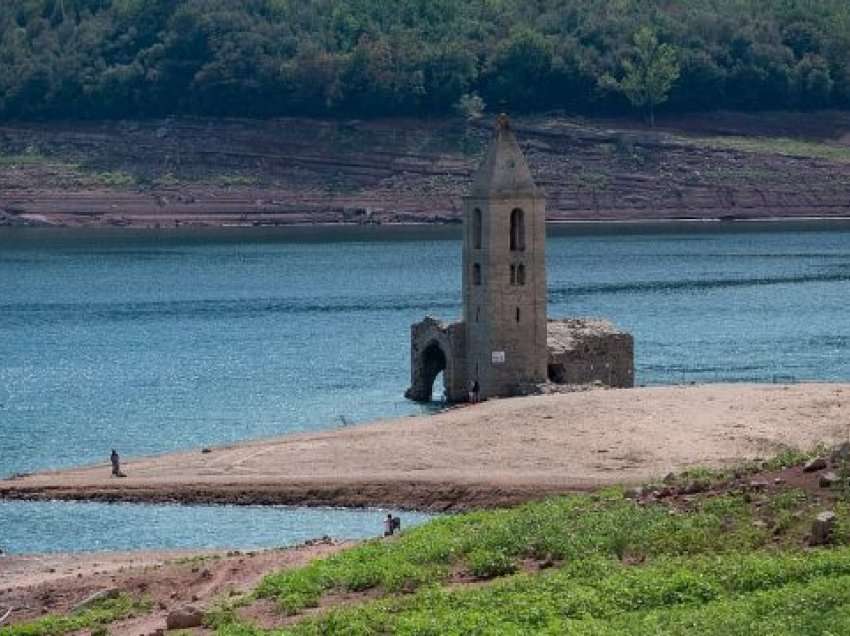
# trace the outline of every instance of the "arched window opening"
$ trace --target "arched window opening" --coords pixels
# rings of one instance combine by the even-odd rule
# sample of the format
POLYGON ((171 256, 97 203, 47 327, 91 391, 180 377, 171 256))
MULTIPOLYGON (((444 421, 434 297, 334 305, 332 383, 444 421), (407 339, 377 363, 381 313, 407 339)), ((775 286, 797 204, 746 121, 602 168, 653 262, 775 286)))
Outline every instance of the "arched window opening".
POLYGON ((479 287, 482 283, 482 278, 481 265, 476 262, 473 266, 473 284, 479 287))
POLYGON ((525 268, 524 264, 518 264, 516 271, 516 284, 521 286, 525 285, 526 280, 525 275, 525 268))
POLYGON ((480 307, 476 307, 475 320, 476 323, 479 322, 480 316, 480 307))
POLYGON ((516 322, 519 323, 520 321, 520 309, 518 306, 516 309, 516 322))
POLYGON ((510 267, 510 284, 512 285, 516 285, 517 283, 517 266, 512 264, 510 267))
POLYGON ((473 212, 472 228, 473 242, 473 249, 481 249, 482 245, 482 212, 479 208, 475 208, 473 212))
POLYGON ((524 213, 522 209, 517 208, 512 211, 510 219, 510 251, 525 251, 525 230, 524 213))

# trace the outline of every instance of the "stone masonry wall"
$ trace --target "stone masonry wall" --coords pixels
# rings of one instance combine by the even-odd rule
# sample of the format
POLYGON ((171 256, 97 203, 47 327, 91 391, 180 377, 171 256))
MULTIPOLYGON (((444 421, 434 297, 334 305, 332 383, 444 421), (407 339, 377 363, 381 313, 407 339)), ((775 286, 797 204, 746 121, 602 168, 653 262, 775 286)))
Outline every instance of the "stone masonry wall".
POLYGON ((463 322, 445 323, 429 316, 420 322, 411 326, 411 384, 405 394, 408 399, 423 402, 432 400, 432 386, 437 375, 442 371, 446 396, 448 402, 461 402, 467 400, 468 382, 466 374, 465 343, 465 326, 463 322))
POLYGON ((634 386, 634 340, 631 334, 617 330, 609 321, 593 319, 564 319, 548 321, 548 380, 557 384, 580 385, 598 383, 611 387, 626 388, 634 386))

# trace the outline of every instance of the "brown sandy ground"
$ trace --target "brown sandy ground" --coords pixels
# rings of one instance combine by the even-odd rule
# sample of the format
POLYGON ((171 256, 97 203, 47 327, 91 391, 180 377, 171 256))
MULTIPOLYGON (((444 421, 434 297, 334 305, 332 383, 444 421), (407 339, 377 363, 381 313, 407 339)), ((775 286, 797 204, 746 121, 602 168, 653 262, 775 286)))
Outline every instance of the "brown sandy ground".
POLYGON ((130 460, 124 467, 127 479, 111 479, 108 464, 0 480, 0 498, 83 499, 111 501, 369 506, 376 505, 435 510, 448 510, 511 504, 552 494, 618 483, 641 483, 694 466, 725 467, 747 460, 767 457, 787 448, 809 449, 821 442, 831 444, 847 439, 850 422, 850 384, 801 384, 797 385, 717 385, 601 390, 491 401, 472 407, 458 407, 433 416, 412 417, 323 432, 250 442, 226 447, 130 460))
POLYGON ((267 574, 284 569, 304 565, 313 559, 337 552, 350 544, 319 540, 295 548, 252 551, 173 551, 72 554, 0 557, 0 615, 11 607, 13 611, 6 625, 27 621, 48 614, 67 614, 79 603, 94 593, 104 590, 117 590, 138 598, 148 598, 152 604, 151 612, 111 624, 108 632, 114 636, 148 634, 165 628, 165 620, 169 611, 189 603, 200 608, 207 608, 216 601, 249 591, 267 574))

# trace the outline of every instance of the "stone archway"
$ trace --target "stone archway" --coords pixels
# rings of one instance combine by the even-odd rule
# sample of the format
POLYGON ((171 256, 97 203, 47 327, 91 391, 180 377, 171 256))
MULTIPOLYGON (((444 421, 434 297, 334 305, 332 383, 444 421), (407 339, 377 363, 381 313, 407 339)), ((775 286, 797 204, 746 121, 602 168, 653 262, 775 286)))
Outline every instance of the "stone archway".
POLYGON ((446 324, 427 316, 424 320, 411 326, 411 380, 410 387, 404 395, 409 399, 420 402, 427 402, 431 400, 434 380, 443 371, 443 380, 447 401, 453 403, 465 401, 467 393, 465 370, 465 325, 461 322, 446 324))
POLYGON ((442 347, 436 340, 432 340, 421 352, 418 357, 412 384, 406 395, 410 399, 421 402, 431 401, 434 381, 440 373, 446 371, 448 364, 448 358, 442 347))

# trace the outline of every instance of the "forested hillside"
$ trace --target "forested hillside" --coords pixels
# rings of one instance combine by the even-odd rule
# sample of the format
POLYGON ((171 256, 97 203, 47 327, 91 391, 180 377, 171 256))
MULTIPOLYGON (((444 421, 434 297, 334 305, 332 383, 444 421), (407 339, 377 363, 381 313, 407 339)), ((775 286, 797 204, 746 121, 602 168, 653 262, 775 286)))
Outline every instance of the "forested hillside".
POLYGON ((471 116, 482 110, 537 111, 560 109, 573 114, 621 113, 634 109, 647 112, 658 104, 669 112, 850 107, 850 3, 843 0, 492 0, 56 0, 4 0, 0 5, 0 118, 126 118, 181 114, 243 116, 311 115, 356 116, 445 113, 460 105, 471 116))

